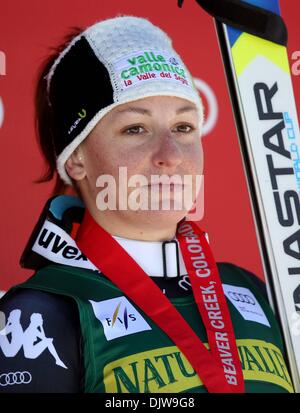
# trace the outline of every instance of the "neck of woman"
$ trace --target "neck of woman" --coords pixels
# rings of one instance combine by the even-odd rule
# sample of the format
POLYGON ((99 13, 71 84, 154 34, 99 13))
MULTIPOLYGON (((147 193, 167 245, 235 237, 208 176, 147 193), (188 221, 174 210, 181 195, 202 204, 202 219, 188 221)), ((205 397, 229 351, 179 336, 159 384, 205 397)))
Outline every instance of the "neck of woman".
POLYGON ((136 214, 135 219, 126 217, 124 217, 118 213, 114 214, 108 214, 102 211, 97 213, 90 211, 91 214, 97 223, 104 229, 112 235, 124 238, 145 241, 167 241, 172 239, 176 236, 177 222, 163 222, 163 219, 140 219, 139 214, 136 214))

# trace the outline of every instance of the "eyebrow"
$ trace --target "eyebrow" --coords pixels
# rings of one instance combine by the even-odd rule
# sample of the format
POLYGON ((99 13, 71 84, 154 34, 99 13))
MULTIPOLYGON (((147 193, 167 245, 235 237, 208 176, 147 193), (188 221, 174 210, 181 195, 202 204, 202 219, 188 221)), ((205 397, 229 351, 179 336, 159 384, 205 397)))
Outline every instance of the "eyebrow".
MULTIPOLYGON (((127 112, 143 114, 144 115, 151 116, 152 114, 152 112, 150 110, 138 107, 127 107, 127 108, 116 110, 117 115, 118 114, 122 114, 127 112)), ((176 114, 181 114, 187 112, 193 111, 197 111, 196 107, 191 105, 186 105, 176 110, 176 114)))

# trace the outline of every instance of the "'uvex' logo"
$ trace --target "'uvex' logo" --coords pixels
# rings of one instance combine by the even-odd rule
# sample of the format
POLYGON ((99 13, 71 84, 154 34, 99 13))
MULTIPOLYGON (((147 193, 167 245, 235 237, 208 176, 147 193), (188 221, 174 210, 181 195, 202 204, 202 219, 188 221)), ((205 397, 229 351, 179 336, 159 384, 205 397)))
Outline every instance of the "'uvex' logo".
POLYGON ((46 220, 43 225, 37 238, 32 248, 33 251, 43 257, 50 261, 67 265, 89 269, 95 271, 99 271, 87 258, 84 254, 82 254, 75 241, 69 234, 57 225, 47 220, 46 220))

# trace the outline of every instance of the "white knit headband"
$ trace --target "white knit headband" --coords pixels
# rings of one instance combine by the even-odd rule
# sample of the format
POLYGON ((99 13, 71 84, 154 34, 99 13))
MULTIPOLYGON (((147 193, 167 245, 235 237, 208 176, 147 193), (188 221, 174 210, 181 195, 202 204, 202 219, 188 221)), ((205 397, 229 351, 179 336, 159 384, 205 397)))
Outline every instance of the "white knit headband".
POLYGON ((136 17, 125 16, 102 21, 91 26, 74 38, 71 42, 60 54, 53 64, 46 78, 47 82, 48 96, 54 120, 54 144, 57 157, 57 168, 60 176, 66 184, 73 185, 65 169, 65 162, 76 148, 88 135, 104 115, 117 106, 125 103, 152 96, 171 96, 183 98, 195 104, 200 116, 200 126, 203 121, 203 110, 202 103, 191 76, 178 54, 174 51, 170 38, 160 29, 145 19, 136 17))

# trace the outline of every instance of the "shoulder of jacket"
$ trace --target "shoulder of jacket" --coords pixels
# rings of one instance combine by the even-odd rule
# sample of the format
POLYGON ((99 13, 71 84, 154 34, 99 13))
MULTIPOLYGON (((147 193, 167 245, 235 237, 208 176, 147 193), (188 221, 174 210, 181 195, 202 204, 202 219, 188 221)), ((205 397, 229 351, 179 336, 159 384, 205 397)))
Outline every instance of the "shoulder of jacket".
POLYGON ((242 278, 245 283, 247 288, 247 284, 252 287, 259 290, 266 300, 268 300, 267 293, 266 285, 264 281, 259 277, 255 274, 250 271, 235 264, 227 262, 218 262, 217 264, 219 272, 220 272, 220 276, 223 282, 228 282, 229 279, 234 281, 235 277, 240 277, 238 278, 239 282, 242 278))

